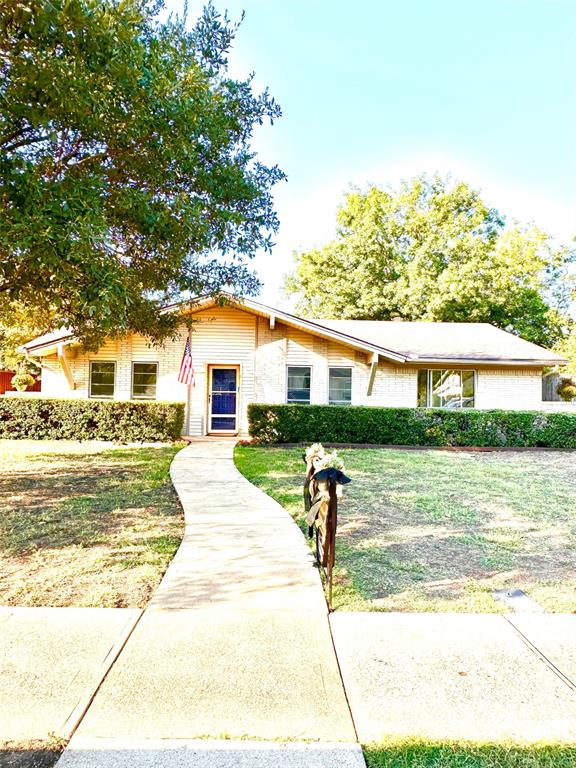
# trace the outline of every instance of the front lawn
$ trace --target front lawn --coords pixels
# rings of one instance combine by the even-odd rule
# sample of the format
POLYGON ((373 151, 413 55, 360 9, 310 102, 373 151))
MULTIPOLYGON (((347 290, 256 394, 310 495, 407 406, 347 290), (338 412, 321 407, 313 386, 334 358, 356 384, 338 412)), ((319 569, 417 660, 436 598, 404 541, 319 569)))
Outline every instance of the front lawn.
MULTIPOLYGON (((549 612, 572 612, 576 610, 576 489, 575 454, 570 452, 489 452, 383 449, 340 449, 352 482, 346 487, 339 511, 334 601, 335 609, 358 610, 495 612, 509 610, 491 596, 495 589, 521 589, 549 612)), ((303 464, 301 448, 237 446, 235 456, 238 468, 250 480, 280 502, 304 528, 302 501, 303 464)))
POLYGON ((0 441, 0 605, 32 606, 144 607, 180 543, 183 532, 182 511, 168 475, 169 463, 181 446, 120 447, 105 443, 56 441, 0 441))
POLYGON ((462 742, 430 742, 408 740, 399 742, 392 741, 388 744, 367 746, 364 751, 367 768, 570 768, 576 764, 576 747, 569 745, 511 745, 477 744, 462 742))

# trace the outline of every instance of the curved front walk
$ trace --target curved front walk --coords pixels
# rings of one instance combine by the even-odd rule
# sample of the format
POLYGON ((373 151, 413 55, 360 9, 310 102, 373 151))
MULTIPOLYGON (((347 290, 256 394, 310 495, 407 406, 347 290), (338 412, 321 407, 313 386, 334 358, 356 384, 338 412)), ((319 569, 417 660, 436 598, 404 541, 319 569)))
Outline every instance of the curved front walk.
POLYGON ((184 508, 186 520, 185 537, 153 599, 92 704, 61 761, 61 765, 107 765, 105 754, 118 766, 120 752, 135 765, 148 765, 141 753, 151 758, 161 742, 174 758, 175 748, 186 766, 268 765, 356 767, 363 764, 336 662, 320 580, 304 537, 283 508, 243 478, 233 465, 233 442, 204 440, 190 444, 175 457, 170 474, 184 508), (271 745, 269 758, 264 745, 254 746, 254 762, 245 746, 234 756, 234 742, 219 742, 219 748, 187 740, 234 739, 290 741, 278 752, 279 744, 271 745), (315 747, 307 742, 331 742, 315 747))

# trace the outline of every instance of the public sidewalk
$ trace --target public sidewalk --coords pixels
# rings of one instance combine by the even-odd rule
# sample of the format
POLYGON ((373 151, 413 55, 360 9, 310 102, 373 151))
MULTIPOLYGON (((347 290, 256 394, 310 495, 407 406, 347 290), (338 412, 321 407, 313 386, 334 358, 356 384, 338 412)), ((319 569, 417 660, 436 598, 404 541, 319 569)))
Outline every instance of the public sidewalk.
POLYGON ((376 742, 388 738, 406 738, 528 744, 541 741, 576 744, 576 614, 451 614, 351 613, 333 613, 330 618, 337 654, 360 743, 376 742))
POLYGON ((120 765, 124 757, 133 766, 172 764, 190 768, 198 766, 261 765, 358 768, 364 764, 343 689, 331 638, 326 606, 318 573, 302 534, 282 507, 248 482, 233 466, 233 441, 200 441, 190 444, 175 457, 170 474, 185 510, 186 526, 183 542, 150 604, 97 695, 59 764, 60 768, 120 765), (252 741, 252 749, 229 741, 236 739, 252 741), (211 750, 199 739, 225 740, 212 744, 211 750))

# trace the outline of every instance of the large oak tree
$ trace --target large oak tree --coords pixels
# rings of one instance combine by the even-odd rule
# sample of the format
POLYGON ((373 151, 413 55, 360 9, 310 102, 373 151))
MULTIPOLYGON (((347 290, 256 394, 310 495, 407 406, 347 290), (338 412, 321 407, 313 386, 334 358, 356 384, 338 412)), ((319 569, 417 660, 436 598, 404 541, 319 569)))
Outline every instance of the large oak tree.
POLYGON ((157 313, 160 305, 177 297, 215 292, 225 286, 250 295, 259 285, 247 262, 259 248, 269 249, 277 224, 270 188, 285 176, 278 168, 260 164, 250 146, 254 127, 281 114, 269 92, 254 93, 251 80, 234 80, 227 75, 227 56, 237 28, 208 4, 191 32, 183 18, 158 19, 159 3, 142 0, 5 0, 0 3, 0 311, 9 312, 14 301, 46 319, 44 325, 70 326, 87 345, 96 345, 104 336, 134 330, 159 340, 172 332, 176 318, 157 313))
POLYGON ((567 268, 574 255, 569 249, 556 246, 547 235, 534 226, 505 226, 502 216, 483 201, 479 194, 464 182, 452 183, 437 176, 432 178, 422 176, 402 184, 398 191, 371 187, 365 191, 350 191, 338 212, 336 237, 324 247, 296 254, 296 268, 286 281, 286 292, 298 295, 298 310, 309 316, 332 318, 429 320, 436 321, 489 322, 540 344, 551 345, 566 333, 571 322, 566 314, 573 285, 567 268))

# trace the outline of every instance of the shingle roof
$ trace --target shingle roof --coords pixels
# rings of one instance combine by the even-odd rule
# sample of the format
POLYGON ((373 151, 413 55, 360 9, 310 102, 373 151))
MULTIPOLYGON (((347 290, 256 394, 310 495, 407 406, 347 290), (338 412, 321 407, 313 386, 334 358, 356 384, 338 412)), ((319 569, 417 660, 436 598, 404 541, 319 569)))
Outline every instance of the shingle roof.
MULTIPOLYGON (((553 352, 486 323, 452 323, 389 321, 306 319, 260 304, 252 300, 234 298, 239 307, 277 317, 279 321, 298 324, 308 331, 322 336, 322 329, 326 330, 328 336, 342 343, 360 342, 361 348, 371 348, 385 357, 401 362, 407 358, 409 362, 467 363, 518 364, 549 366, 565 364, 565 359, 553 352)), ((66 327, 28 341, 22 348, 33 354, 37 350, 53 346, 57 343, 73 341, 73 334, 66 327)), ((187 303, 182 302, 165 307, 164 311, 175 310, 187 303)), ((212 297, 201 297, 206 300, 212 297)))
POLYGON ((486 323, 461 323, 351 320, 331 320, 322 319, 314 321, 340 332, 381 346, 385 346, 414 360, 469 361, 501 363, 518 362, 534 363, 541 362, 552 365, 561 364, 566 361, 560 355, 486 323))

